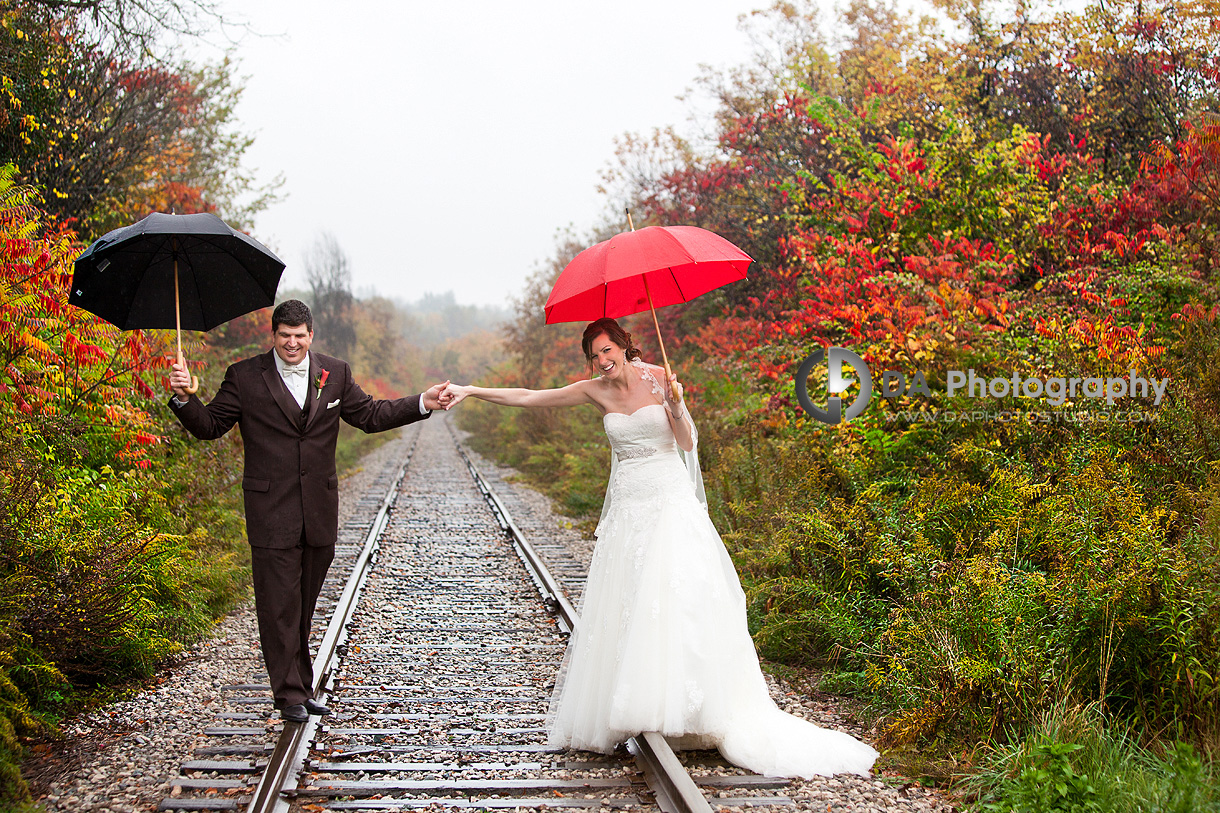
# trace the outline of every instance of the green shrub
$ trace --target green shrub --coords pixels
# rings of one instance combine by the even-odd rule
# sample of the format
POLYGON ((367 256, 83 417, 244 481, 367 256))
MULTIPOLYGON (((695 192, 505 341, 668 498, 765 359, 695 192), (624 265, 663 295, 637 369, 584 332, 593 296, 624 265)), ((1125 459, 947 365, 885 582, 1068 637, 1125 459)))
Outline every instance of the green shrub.
POLYGON ((1010 803, 988 807, 992 810, 1019 813, 1092 813, 1101 809, 1096 788, 1091 784, 1088 776, 1075 772, 1070 757, 1084 746, 1064 743, 1039 742, 1032 747, 1029 759, 1033 764, 1025 769, 1012 781, 1007 795, 1011 797, 1010 803))
POLYGON ((1202 759, 1190 744, 1174 741, 1159 752, 1140 745, 1124 722, 1103 711, 1098 703, 1075 707, 1062 702, 1052 705, 1024 737, 1010 736, 1010 744, 994 749, 962 786, 978 809, 992 813, 1040 813, 1044 811, 1111 811, 1119 813, 1203 813, 1220 810, 1220 799, 1214 766, 1202 759))
MULTIPOLYGON (((183 469, 183 459, 167 458, 149 469, 91 468, 90 456, 105 456, 88 444, 90 432, 68 420, 20 420, 0 422, 0 777, 15 772, 21 737, 54 735, 57 719, 86 701, 91 691, 150 676, 158 664, 209 628, 214 617, 245 592, 240 539, 219 535, 234 525, 219 501, 204 512, 218 520, 207 535, 190 514, 183 484, 189 480, 209 494, 209 472, 183 469)), ((26 798, 22 782, 5 782, 17 801, 26 798)))

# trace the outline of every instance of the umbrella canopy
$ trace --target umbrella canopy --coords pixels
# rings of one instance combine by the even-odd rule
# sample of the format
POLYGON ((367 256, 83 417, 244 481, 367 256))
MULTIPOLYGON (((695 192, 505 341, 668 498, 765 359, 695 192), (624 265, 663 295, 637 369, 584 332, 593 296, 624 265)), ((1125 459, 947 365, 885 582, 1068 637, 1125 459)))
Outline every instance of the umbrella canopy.
POLYGON ((89 311, 124 330, 143 328, 176 328, 180 302, 181 328, 206 331, 241 315, 274 304, 275 293, 285 264, 261 243, 229 227, 221 219, 210 213, 179 215, 155 213, 134 224, 106 233, 76 259, 69 303, 89 311))
POLYGON ((705 229, 689 226, 645 227, 620 234, 583 251, 567 265, 556 282, 545 306, 546 323, 593 320, 604 316, 614 318, 669 305, 686 302, 725 284, 745 278, 752 259, 729 241, 705 229))

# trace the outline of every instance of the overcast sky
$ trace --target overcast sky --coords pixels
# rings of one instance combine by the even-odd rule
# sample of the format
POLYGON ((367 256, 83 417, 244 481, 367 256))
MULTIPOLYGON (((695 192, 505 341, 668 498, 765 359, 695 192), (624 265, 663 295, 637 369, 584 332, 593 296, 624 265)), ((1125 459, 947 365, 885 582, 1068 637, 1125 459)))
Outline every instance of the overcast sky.
POLYGON ((284 174, 286 199, 258 217, 254 234, 279 253, 288 266, 281 286, 303 286, 302 260, 323 229, 332 232, 351 259, 355 291, 413 300, 425 292, 454 291, 460 303, 500 304, 521 291, 526 275, 551 254, 557 230, 572 225, 581 233, 595 223, 607 202, 596 190, 600 172, 612 161, 615 136, 670 125, 684 127, 691 106, 675 98, 693 85, 703 63, 723 67, 746 62, 752 48, 737 19, 763 3, 740 0, 626 0, 610 3, 573 0, 355 2, 344 6, 307 0, 261 0, 232 7, 259 32, 281 36, 243 37, 235 50, 248 86, 237 114, 243 128, 257 136, 245 162, 264 179, 284 174))

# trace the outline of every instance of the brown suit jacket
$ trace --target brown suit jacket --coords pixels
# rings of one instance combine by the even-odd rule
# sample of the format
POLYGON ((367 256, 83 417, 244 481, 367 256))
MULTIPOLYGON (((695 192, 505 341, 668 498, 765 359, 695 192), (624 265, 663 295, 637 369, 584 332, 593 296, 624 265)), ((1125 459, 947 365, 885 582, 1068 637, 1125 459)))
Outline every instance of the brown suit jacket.
POLYGON ((244 449, 243 487, 248 541, 254 547, 291 548, 304 537, 309 546, 334 546, 337 536, 338 499, 335 451, 340 419, 368 433, 388 430, 429 416, 420 414, 420 395, 390 400, 375 400, 355 383, 347 362, 311 351, 307 419, 280 378, 271 351, 230 365, 215 397, 206 405, 192 395, 184 406, 171 399, 170 406, 184 427, 199 439, 216 439, 239 423, 244 449), (317 382, 324 369, 330 373, 319 394, 317 382))

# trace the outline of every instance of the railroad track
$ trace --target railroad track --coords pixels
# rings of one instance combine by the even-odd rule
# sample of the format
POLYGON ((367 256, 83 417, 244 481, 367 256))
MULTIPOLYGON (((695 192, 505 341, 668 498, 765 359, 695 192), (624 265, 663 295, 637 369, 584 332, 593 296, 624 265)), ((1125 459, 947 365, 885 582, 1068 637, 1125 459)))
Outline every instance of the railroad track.
POLYGON ((580 619, 554 571, 570 573, 577 563, 560 548, 534 549, 462 448, 446 415, 412 426, 406 459, 384 471, 344 528, 324 596, 329 620, 316 645, 319 694, 335 713, 300 724, 283 724, 271 709, 265 677, 224 689, 231 711, 223 713, 175 781, 176 795, 161 801, 160 811, 230 809, 261 813, 328 810, 400 810, 424 807, 471 808, 625 808, 683 813, 729 807, 791 806, 793 801, 774 792, 788 781, 748 774, 724 762, 714 751, 674 753, 658 734, 643 734, 610 756, 550 749, 546 744, 546 709, 569 633, 580 619))

